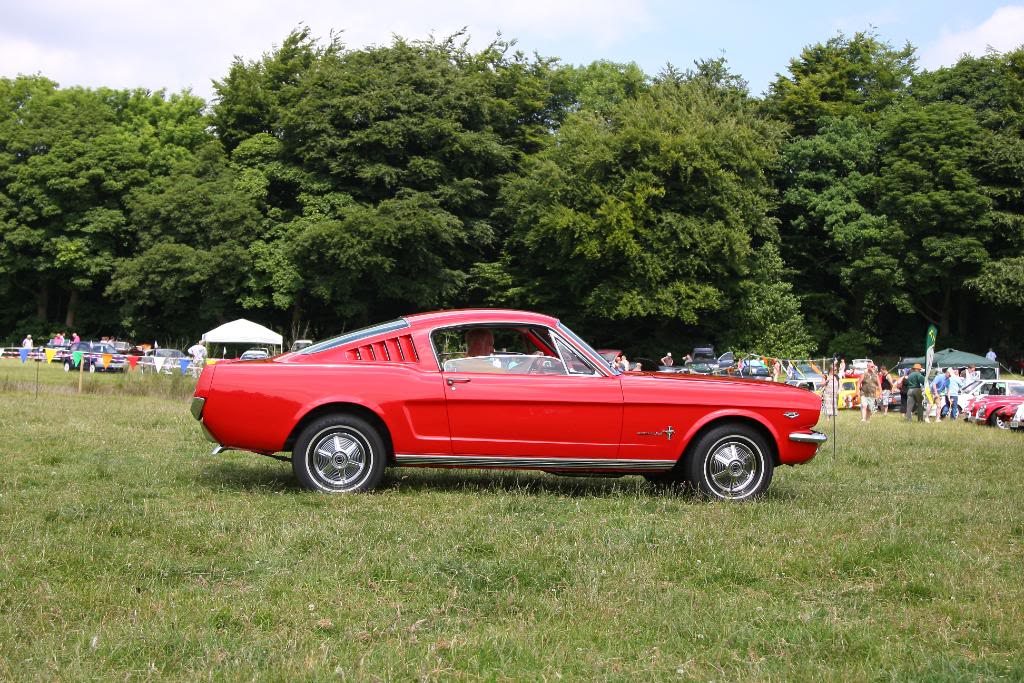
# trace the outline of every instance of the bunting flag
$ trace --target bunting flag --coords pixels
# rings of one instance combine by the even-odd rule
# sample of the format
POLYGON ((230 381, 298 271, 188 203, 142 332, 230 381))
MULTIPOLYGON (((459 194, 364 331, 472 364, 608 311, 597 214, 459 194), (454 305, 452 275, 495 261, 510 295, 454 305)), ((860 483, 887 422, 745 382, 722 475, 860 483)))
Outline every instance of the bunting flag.
POLYGON ((51 363, 56 353, 56 350, 52 348, 45 348, 44 351, 47 363, 51 363))
POLYGON ((135 370, 137 363, 138 365, 139 357, 137 356, 127 356, 127 360, 131 370, 135 370))
POLYGON ((76 351, 72 353, 72 360, 74 368, 78 368, 82 360, 83 353, 80 351, 76 351))
POLYGON ((189 358, 181 358, 179 361, 180 370, 182 375, 186 374, 191 361, 189 358))
POLYGON ((19 356, 22 364, 26 363, 28 356, 29 352, 29 348, 20 348, 19 351, 19 356))
POLYGON ((102 361, 104 369, 109 368, 112 361, 112 354, 102 354, 102 361))
POLYGON ((153 356, 154 366, 157 373, 160 373, 164 365, 166 358, 158 356, 153 356))

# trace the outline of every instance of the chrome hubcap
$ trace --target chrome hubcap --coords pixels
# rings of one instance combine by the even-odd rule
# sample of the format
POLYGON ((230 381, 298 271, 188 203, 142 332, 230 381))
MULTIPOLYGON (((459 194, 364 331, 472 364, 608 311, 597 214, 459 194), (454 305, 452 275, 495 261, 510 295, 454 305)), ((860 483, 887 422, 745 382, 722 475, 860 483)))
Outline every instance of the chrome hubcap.
POLYGON ((313 444, 310 461, 315 475, 331 488, 346 488, 358 482, 367 470, 368 460, 367 454, 369 449, 361 435, 339 431, 335 431, 324 436, 313 444))
POLYGON ((707 461, 706 468, 707 480, 719 496, 727 498, 735 498, 742 497, 755 487, 761 476, 760 460, 754 449, 743 441, 728 439, 720 443, 715 447, 707 461))

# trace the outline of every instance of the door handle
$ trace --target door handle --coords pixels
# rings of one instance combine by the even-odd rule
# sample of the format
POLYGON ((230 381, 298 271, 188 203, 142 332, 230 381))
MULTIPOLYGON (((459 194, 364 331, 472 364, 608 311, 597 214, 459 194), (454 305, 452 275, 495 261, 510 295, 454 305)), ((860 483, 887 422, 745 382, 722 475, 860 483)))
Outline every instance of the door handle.
POLYGON ((469 378, 447 378, 446 381, 448 386, 452 387, 455 383, 461 384, 468 383, 472 380, 469 378))

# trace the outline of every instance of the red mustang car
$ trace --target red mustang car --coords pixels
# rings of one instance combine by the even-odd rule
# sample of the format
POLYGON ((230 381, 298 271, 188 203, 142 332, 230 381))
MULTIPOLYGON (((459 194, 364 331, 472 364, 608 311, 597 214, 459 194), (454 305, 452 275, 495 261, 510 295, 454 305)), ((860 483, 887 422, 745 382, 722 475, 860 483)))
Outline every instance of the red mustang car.
POLYGON ((535 313, 506 310, 461 310, 414 315, 348 333, 294 352, 264 360, 224 362, 204 367, 190 408, 219 452, 225 449, 247 450, 269 455, 288 450, 297 480, 306 488, 329 493, 368 491, 381 481, 385 466, 407 466, 535 469, 561 474, 643 474, 654 481, 688 483, 708 497, 739 500, 757 497, 767 489, 776 466, 808 462, 827 437, 811 429, 819 420, 820 398, 809 391, 780 384, 726 378, 658 373, 615 373, 593 348, 556 319, 535 313))

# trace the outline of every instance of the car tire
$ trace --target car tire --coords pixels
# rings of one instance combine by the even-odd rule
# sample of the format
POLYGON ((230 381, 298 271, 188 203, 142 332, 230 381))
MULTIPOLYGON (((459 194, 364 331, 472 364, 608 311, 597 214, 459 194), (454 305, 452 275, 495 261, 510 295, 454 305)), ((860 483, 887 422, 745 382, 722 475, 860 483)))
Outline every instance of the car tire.
POLYGON ((66 373, 71 371, 71 363, 70 361, 66 361, 63 365, 64 366, 64 370, 66 373))
POLYGON ((319 417, 304 428, 296 441, 292 455, 293 470, 298 481, 304 488, 325 493, 354 493, 370 491, 382 481, 387 456, 384 439, 376 428, 364 419, 354 415, 341 413, 319 417))
POLYGON ((96 371, 96 365, 93 363, 89 363, 89 367, 88 371, 91 373, 95 373, 96 371))
POLYGON ((1009 428, 1009 424, 998 416, 998 409, 992 413, 989 419, 989 423, 990 425, 999 429, 1008 430, 1009 428))
POLYGON ((761 433, 752 427, 738 422, 717 425, 703 433, 693 445, 686 464, 688 478, 701 496, 709 499, 740 501, 758 498, 767 490, 773 475, 772 451, 761 433))

